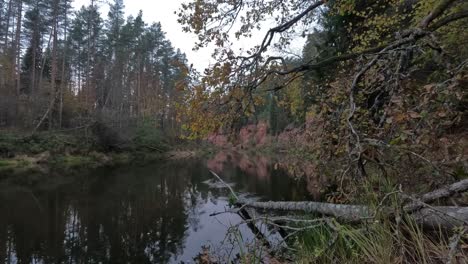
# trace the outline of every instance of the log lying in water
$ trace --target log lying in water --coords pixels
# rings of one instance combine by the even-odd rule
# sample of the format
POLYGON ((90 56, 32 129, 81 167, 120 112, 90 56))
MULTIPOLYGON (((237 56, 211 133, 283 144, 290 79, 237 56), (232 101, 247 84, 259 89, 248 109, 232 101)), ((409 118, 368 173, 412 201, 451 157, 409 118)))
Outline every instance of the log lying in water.
MULTIPOLYGON (((295 211, 309 213, 314 213, 333 217, 340 221, 352 223, 356 223, 365 221, 371 219, 373 215, 373 210, 367 206, 359 205, 349 205, 314 202, 250 202, 241 200, 238 201, 238 205, 267 210, 290 211, 295 211)), ((429 207, 425 207, 413 212, 412 215, 417 223, 429 227, 436 227, 451 228, 456 226, 460 226, 464 224, 468 224, 468 207, 440 206, 433 206, 429 207)), ((389 211, 386 213, 390 214, 393 213, 389 211)))
MULTIPOLYGON (((468 190, 468 180, 463 180, 424 195, 407 205, 403 207, 404 211, 412 215, 416 221, 418 223, 428 227, 439 227, 450 228, 468 224, 468 207, 442 206, 428 206, 427 203, 459 193, 464 192, 468 190)), ((292 211, 298 211, 308 213, 314 213, 334 217, 338 220, 346 222, 360 222, 371 219, 375 210, 365 205, 356 205, 336 204, 306 201, 300 202, 252 202, 245 200, 237 200, 238 206, 246 206, 259 209, 269 210, 292 211)), ((392 209, 388 208, 382 208, 383 212, 389 215, 394 213, 392 209)))
POLYGON ((279 202, 275 201, 263 202, 251 202, 244 200, 238 200, 237 203, 238 205, 251 207, 259 209, 269 210, 288 211, 298 211, 308 213, 314 213, 334 217, 340 220, 348 222, 360 222, 365 218, 369 218, 372 214, 370 209, 366 206, 360 205, 354 205, 338 204, 315 202, 279 202))
MULTIPOLYGON (((423 195, 418 200, 405 195, 404 198, 411 198, 413 201, 402 208, 405 212, 412 215, 416 222, 428 227, 437 227, 450 228, 463 225, 468 225, 468 207, 446 206, 430 206, 426 204, 436 200, 452 196, 458 193, 466 192, 468 189, 468 178, 423 195)), ((365 205, 352 205, 327 203, 308 201, 296 202, 284 201, 255 202, 239 199, 231 187, 227 184, 214 172, 210 171, 221 182, 227 186, 237 201, 237 205, 241 207, 248 207, 266 210, 295 211, 318 214, 333 217, 341 221, 354 223, 358 222, 362 222, 373 218, 375 210, 365 205)), ((391 215, 395 213, 391 208, 382 208, 384 213, 391 215)))

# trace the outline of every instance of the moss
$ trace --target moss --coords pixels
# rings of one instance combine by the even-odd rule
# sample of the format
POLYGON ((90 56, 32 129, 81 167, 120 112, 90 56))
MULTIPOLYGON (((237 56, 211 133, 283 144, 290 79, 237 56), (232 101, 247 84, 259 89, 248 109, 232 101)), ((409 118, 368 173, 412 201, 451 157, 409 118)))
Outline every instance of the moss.
POLYGON ((56 157, 51 161, 52 167, 56 168, 57 169, 63 169, 67 170, 70 169, 74 169, 92 166, 94 163, 92 159, 93 158, 83 156, 75 155, 63 155, 65 156, 60 156, 56 157))
POLYGON ((22 175, 24 174, 40 172, 41 168, 36 164, 35 164, 29 160, 25 157, 18 157, 20 158, 10 159, 4 159, 0 160, 0 176, 4 176, 8 175, 13 176, 22 175))
POLYGON ((110 161, 110 165, 114 165, 127 164, 131 162, 133 158, 132 157, 129 153, 113 153, 109 155, 111 162, 110 161))
POLYGON ((0 160, 0 173, 6 173, 10 172, 16 168, 18 167, 18 162, 15 160, 0 160))

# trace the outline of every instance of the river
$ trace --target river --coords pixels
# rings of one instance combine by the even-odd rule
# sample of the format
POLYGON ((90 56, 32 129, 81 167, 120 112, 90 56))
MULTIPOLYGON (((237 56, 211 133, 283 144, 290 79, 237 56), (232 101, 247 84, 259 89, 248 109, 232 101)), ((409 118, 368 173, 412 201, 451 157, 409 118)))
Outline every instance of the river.
POLYGON ((307 184, 290 176, 266 157, 248 158, 244 155, 221 153, 210 159, 196 159, 162 162, 144 166, 131 166, 109 169, 100 169, 51 188, 20 187, 4 188, 0 190, 0 259, 5 263, 194 263, 202 252, 215 252, 222 259, 234 259, 241 246, 256 243, 253 234, 247 226, 241 224, 236 234, 229 228, 238 224, 243 220, 236 214, 229 213, 209 216, 213 213, 225 211, 229 206, 229 191, 206 183, 213 179, 210 169, 220 174, 226 182, 233 183, 235 191, 262 200, 297 200, 312 199, 314 195, 307 190, 307 184))

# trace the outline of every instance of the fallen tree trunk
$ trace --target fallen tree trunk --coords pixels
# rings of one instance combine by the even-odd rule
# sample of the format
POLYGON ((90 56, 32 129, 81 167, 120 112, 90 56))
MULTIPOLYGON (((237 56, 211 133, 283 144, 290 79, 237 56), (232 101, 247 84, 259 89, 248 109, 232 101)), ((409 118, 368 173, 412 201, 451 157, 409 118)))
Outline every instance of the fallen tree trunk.
POLYGON ((358 205, 334 204, 330 203, 312 202, 280 202, 276 201, 262 202, 250 202, 246 200, 238 200, 236 205, 242 206, 246 206, 255 208, 260 209, 268 210, 289 211, 298 211, 308 213, 314 213, 334 217, 340 220, 348 222, 361 222, 362 220, 371 216, 371 211, 368 206, 358 205))
POLYGON ((443 207, 437 206, 439 207, 426 207, 419 210, 411 214, 413 217, 416 223, 424 225, 426 227, 432 228, 436 228, 440 227, 445 229, 449 229, 460 226, 468 225, 468 207, 445 206, 443 207))
MULTIPOLYGON (((413 199, 415 201, 403 207, 404 212, 412 215, 416 222, 427 227, 437 227, 450 228, 468 224, 468 207, 442 206, 430 206, 426 204, 432 202, 438 199, 449 197, 455 194, 468 191, 468 180, 464 180, 423 195, 420 199, 413 199)), ((366 205, 355 205, 337 204, 307 201, 299 202, 277 202, 272 201, 266 202, 253 202, 237 199, 237 206, 244 206, 266 210, 295 211, 318 214, 333 217, 341 221, 354 223, 358 222, 362 222, 373 218, 375 210, 366 205)), ((395 212, 390 208, 381 208, 384 214, 392 215, 395 212)))
MULTIPOLYGON (((351 223, 357 223, 372 219, 373 211, 370 207, 361 205, 349 205, 314 202, 251 202, 240 200, 237 205, 266 210, 289 211, 293 211, 318 214, 333 217, 340 221, 351 223)), ((440 226, 446 228, 468 224, 468 207, 440 206, 422 208, 411 214, 419 225, 421 224, 427 227, 436 227, 440 226)), ((383 210, 391 210, 386 208, 383 210)), ((389 212, 386 214, 390 214, 393 212, 389 212)))
MULTIPOLYGON (((468 207, 446 206, 431 206, 427 204, 436 200, 449 197, 468 190, 468 179, 466 179, 452 184, 423 195, 418 199, 410 197, 412 196, 403 195, 404 198, 414 200, 403 207, 403 211, 412 215, 416 222, 425 226, 433 228, 435 227, 452 228, 456 226, 468 225, 468 207)), ((210 171, 218 180, 225 184, 237 201, 236 205, 242 208, 248 207, 266 210, 293 211, 318 214, 333 217, 340 221, 356 223, 374 219, 375 213, 375 209, 364 205, 356 205, 338 204, 307 201, 296 202, 286 201, 253 202, 239 198, 231 187, 227 184, 214 172, 210 171)), ((385 207, 381 209, 384 214, 392 215, 396 212, 391 208, 385 207)))
POLYGON ((468 190, 468 179, 466 179, 441 188, 423 195, 419 198, 409 204, 404 206, 404 210, 407 212, 411 212, 417 210, 421 208, 426 204, 434 201, 440 199, 450 197, 458 193, 464 192, 468 190))

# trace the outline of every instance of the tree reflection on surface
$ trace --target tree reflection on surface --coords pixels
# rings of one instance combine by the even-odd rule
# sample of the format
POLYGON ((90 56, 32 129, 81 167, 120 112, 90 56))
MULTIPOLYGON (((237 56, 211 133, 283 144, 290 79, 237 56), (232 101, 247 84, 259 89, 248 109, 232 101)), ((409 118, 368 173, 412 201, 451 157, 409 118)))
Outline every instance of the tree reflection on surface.
MULTIPOLYGON (((49 189, 30 190, 22 187, 11 188, 0 191, 0 259, 7 263, 168 263, 193 262, 193 258, 202 251, 202 246, 207 245, 217 248, 225 238, 228 227, 242 221, 237 214, 223 214, 216 217, 209 217, 212 212, 225 210, 228 205, 225 190, 211 189, 203 182, 211 178, 208 168, 213 161, 203 162, 194 160, 190 161, 185 160, 139 168, 128 168, 109 170, 99 170, 73 183, 49 189)), ((223 175, 227 180, 236 183, 236 188, 274 200, 304 196, 305 190, 294 190, 290 177, 271 175, 267 165, 267 160, 243 160, 240 170, 237 165, 224 167, 223 175), (256 170, 252 164, 262 164, 262 168, 256 170)), ((240 230, 245 240, 253 239, 252 233, 244 225, 240 230)), ((224 162, 230 162, 227 158, 224 162)))

